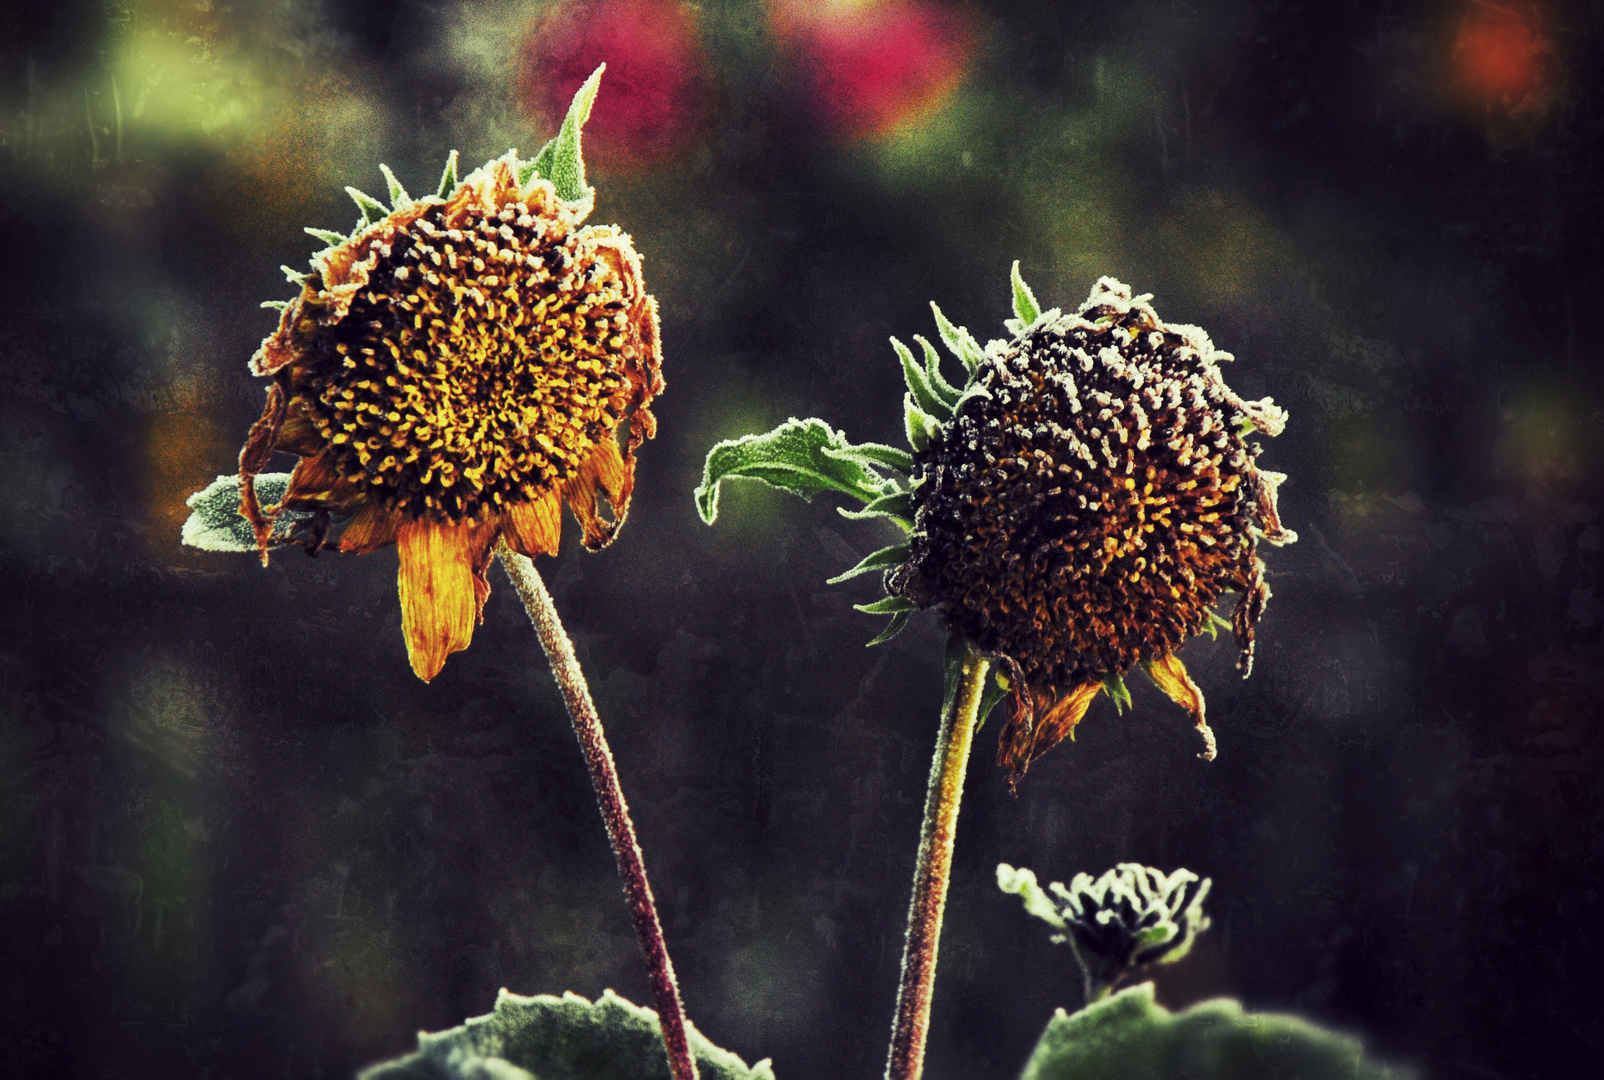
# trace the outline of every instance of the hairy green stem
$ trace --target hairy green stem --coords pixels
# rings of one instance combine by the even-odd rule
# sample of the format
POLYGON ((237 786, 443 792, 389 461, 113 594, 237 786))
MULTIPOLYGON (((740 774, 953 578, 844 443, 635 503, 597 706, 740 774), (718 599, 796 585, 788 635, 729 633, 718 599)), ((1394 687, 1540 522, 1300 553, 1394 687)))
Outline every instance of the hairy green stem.
POLYGON ((643 857, 602 726, 569 638, 560 621, 554 605, 531 560, 510 550, 502 539, 497 541, 497 555, 530 617, 554 673, 584 755, 615 857, 642 953, 646 961, 662 1035, 674 1080, 697 1080, 697 1068, 689 1046, 683 1007, 644 865, 643 857))
POLYGON ((951 707, 943 716, 930 775, 902 966, 902 974, 886 1072, 886 1080, 916 1080, 922 1073, 940 936, 954 847, 957 820, 967 764, 990 661, 969 651, 963 660, 960 681, 951 707))

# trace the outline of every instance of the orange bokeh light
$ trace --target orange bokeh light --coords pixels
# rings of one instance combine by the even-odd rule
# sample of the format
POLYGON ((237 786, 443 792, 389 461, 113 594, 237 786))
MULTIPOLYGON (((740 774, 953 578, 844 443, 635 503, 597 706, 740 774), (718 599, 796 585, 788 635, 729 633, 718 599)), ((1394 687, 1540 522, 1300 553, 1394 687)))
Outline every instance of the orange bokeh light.
POLYGON ((1474 0, 1463 16, 1453 50, 1455 80, 1461 90, 1479 101, 1489 104, 1515 105, 1539 88, 1546 70, 1547 55, 1539 30, 1539 13, 1534 6, 1505 4, 1474 0))

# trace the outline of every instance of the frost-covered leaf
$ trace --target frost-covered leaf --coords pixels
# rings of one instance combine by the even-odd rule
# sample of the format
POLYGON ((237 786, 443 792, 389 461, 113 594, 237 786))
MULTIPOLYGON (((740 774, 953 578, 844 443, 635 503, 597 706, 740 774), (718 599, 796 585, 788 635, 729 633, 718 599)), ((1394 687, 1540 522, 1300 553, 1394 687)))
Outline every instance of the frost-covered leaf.
POLYGON ((906 474, 912 470, 912 458, 908 451, 892 446, 874 443, 847 445, 843 448, 825 447, 822 452, 827 456, 861 464, 872 470, 882 466, 906 474))
POLYGON ((915 604, 901 596, 889 596, 868 604, 854 605, 855 610, 870 614, 887 614, 910 613, 917 609, 915 604))
POLYGON ((1027 329, 1041 316, 1039 306, 1032 292, 1023 279, 1020 270, 1020 262, 1016 259, 1012 266, 1011 275, 1013 307, 1016 319, 1027 329))
POLYGON ((940 422, 919 407, 912 394, 904 394, 905 416, 905 434, 911 447, 916 451, 926 450, 940 427, 940 422))
POLYGON ((948 421, 952 417, 951 404, 938 395, 933 387, 926 369, 916 361, 911 351, 898 338, 892 337, 890 341, 900 360, 906 384, 913 401, 922 412, 942 422, 948 421))
POLYGON ((586 182, 581 146, 581 128, 588 118, 598 90, 601 77, 606 68, 605 62, 597 68, 576 93, 557 135, 543 147, 534 160, 534 174, 552 182, 559 197, 571 202, 583 199, 590 189, 586 182))
POLYGON ((911 530, 915 511, 910 493, 902 491, 892 491, 871 501, 861 510, 856 511, 838 507, 838 514, 852 520, 865 520, 873 518, 888 518, 900 526, 906 531, 911 530))
POLYGON ((354 187, 349 185, 344 189, 357 205, 362 214, 363 220, 366 224, 372 224, 382 220, 387 216, 389 211, 382 203, 354 187))
POLYGON ((317 239, 322 240, 326 245, 333 247, 343 243, 349 238, 345 235, 336 231, 310 227, 306 227, 303 231, 317 239))
POLYGON ((756 479, 806 498, 822 491, 839 491, 869 503, 895 488, 895 484, 881 476, 844 435, 817 418, 791 419, 769 432, 720 442, 709 451, 704 468, 704 478, 693 494, 700 514, 705 523, 713 524, 717 517, 720 484, 730 478, 756 479))
POLYGON ((900 611, 893 614, 891 619, 881 633, 866 643, 866 647, 872 647, 886 642, 897 636, 906 626, 911 616, 912 611, 900 611))
POLYGON ((1132 699, 1129 691, 1121 675, 1112 671, 1103 677, 1103 688, 1115 705, 1117 714, 1122 715, 1125 710, 1132 707, 1132 699))
MULTIPOLYGON (((359 1074, 358 1080, 670 1080, 671 1074, 655 1011, 635 1005, 607 990, 594 1003, 572 993, 526 997, 500 991, 492 1014, 469 1019, 460 1027, 434 1034, 420 1033, 418 1051, 402 1058, 370 1067, 359 1074)), ((690 1043, 702 1080, 775 1080, 767 1058, 750 1067, 735 1054, 715 1046, 690 1024, 686 1024, 690 1043)))
POLYGON ((939 333, 944 343, 971 373, 976 371, 984 357, 984 350, 968 330, 954 325, 933 301, 930 306, 936 320, 939 333))
MULTIPOLYGON (((183 543, 203 550, 222 552, 257 552, 257 544, 252 526, 239 514, 240 484, 238 475, 223 475, 185 501, 192 512, 182 526, 181 538, 183 543)), ((264 506, 272 506, 282 500, 290 479, 289 473, 265 473, 254 477, 259 502, 264 506)), ((275 520, 274 540, 282 540, 300 522, 311 518, 312 514, 298 511, 284 511, 275 520)))
POLYGON ((390 200, 392 209, 399 210, 410 206, 412 201, 406 190, 386 164, 381 163, 379 167, 386 181, 388 196, 390 200))
POLYGON ((872 553, 851 569, 827 580, 827 584, 837 584, 869 572, 888 569, 907 560, 910 554, 910 546, 905 543, 887 547, 872 553))
POLYGON ((994 665, 987 680, 977 715, 977 732, 982 727, 994 708, 1012 689, 1010 681, 1001 666, 994 665))
POLYGON ((453 149, 449 154, 437 191, 437 198, 446 198, 460 183, 458 173, 458 152, 453 149))
POLYGON ((1343 1080, 1407 1080, 1414 1074, 1364 1058, 1360 1042, 1290 1015, 1245 1012, 1235 999, 1208 1000, 1175 1014, 1155 1002, 1153 984, 1144 982, 1071 1015, 1060 1009, 1048 1025, 1021 1076, 1021 1080, 1343 1080))
POLYGON ((963 388, 951 384, 946 381, 940 370, 941 356, 927 338, 916 334, 913 339, 920 344, 925 357, 925 372, 931 388, 949 409, 954 409, 963 396, 963 388))

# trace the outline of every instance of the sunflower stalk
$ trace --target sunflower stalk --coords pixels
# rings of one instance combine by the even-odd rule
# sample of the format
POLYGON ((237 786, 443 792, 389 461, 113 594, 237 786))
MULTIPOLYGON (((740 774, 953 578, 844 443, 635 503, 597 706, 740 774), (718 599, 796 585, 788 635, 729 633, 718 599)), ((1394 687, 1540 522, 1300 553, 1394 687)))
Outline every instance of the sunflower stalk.
POLYGON ((956 827, 969 754, 980 717, 990 662, 970 649, 962 659, 956 695, 944 713, 931 770, 910 907, 899 991, 886 1072, 887 1080, 916 1080, 921 1075, 927 1038, 939 943, 955 843, 956 827))
POLYGON ((550 663, 588 767, 622 882, 642 953, 646 961, 663 1040, 674 1080, 696 1080, 698 1074, 687 1035, 683 1006, 635 831, 605 735, 571 642, 549 594, 530 559, 511 550, 503 540, 498 540, 496 551, 503 568, 524 605, 550 663))

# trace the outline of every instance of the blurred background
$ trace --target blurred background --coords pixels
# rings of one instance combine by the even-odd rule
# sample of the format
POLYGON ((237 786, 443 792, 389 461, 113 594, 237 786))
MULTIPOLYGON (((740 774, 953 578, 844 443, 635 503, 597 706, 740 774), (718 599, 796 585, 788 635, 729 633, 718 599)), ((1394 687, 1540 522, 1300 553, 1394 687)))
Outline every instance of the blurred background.
POLYGON ((1230 645, 1198 640, 1183 655, 1207 695, 1221 758, 1206 766, 1183 714, 1146 685, 1122 718, 1106 702, 1010 796, 993 760, 997 719, 981 732, 961 818, 927 1076, 1014 1077, 1055 1007, 1080 1005, 1074 963, 993 881, 1000 860, 1061 880, 1131 859, 1212 876, 1212 931, 1158 986, 1172 1008, 1222 993, 1359 1034, 1377 1054, 1439 1077, 1563 1077, 1604 1052, 1600 538, 1604 273, 1604 8, 1584 0, 611 1, 13 0, 0 23, 0 1074, 33 1077, 339 1077, 491 1007, 496 992, 649 995, 580 755, 527 619, 498 575, 484 625, 430 686, 410 674, 399 629, 394 556, 208 555, 178 545, 186 495, 229 470, 265 389, 244 364, 292 292, 279 273, 320 247, 301 227, 349 228, 347 184, 382 193, 381 160, 414 191, 431 191, 451 148, 469 165, 543 143, 583 75, 609 63, 585 141, 600 221, 632 232, 663 310, 667 384, 628 526, 610 549, 541 560, 609 727, 693 1020, 715 1041, 790 1078, 880 1074, 939 698, 941 631, 928 615, 888 647, 863 648, 882 620, 853 612, 877 583, 823 584, 888 534, 775 492, 732 484, 715 528, 698 522, 690 495, 710 443, 798 416, 823 416, 857 440, 898 441, 903 390, 888 335, 932 334, 931 299, 982 339, 1002 335, 1013 259, 1046 305, 1077 306, 1100 274, 1116 275, 1235 354, 1233 388, 1289 407, 1292 422, 1261 460, 1290 475, 1281 508, 1299 543, 1266 553, 1273 590, 1252 680, 1237 679, 1230 645))

